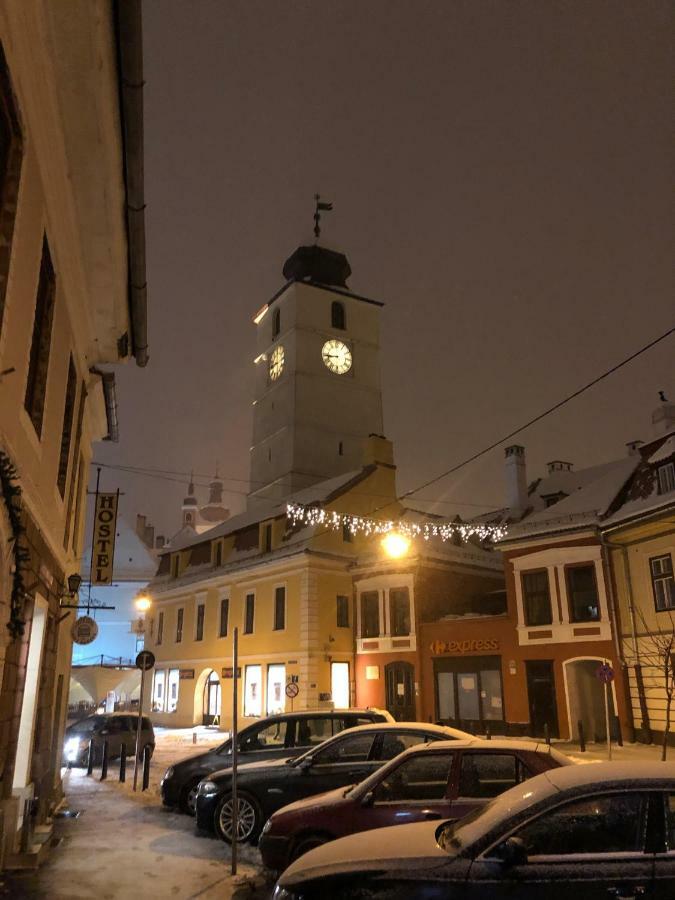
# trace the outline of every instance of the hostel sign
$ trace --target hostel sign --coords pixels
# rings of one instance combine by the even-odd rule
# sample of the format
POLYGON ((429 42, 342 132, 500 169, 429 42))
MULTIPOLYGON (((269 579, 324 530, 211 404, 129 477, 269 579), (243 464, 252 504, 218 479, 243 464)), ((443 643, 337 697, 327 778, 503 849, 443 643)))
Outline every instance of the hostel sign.
POLYGON ((113 576, 113 566, 116 530, 116 523, 119 492, 113 493, 97 493, 96 497, 92 551, 92 574, 91 583, 95 585, 111 585, 113 576))

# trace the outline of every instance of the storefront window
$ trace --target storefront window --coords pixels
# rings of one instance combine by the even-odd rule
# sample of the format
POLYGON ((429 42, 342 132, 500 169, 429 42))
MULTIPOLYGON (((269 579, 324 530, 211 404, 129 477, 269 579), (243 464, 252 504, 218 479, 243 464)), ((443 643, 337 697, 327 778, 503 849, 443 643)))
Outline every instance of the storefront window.
POLYGON ((245 669, 244 706, 244 717, 259 717, 262 713, 262 669, 260 665, 248 665, 245 669))
POLYGON ((456 718, 455 695, 455 673, 442 671, 437 673, 438 703, 438 715, 441 720, 453 720, 456 718))
POLYGON ((267 692, 267 714, 270 715, 283 712, 285 707, 285 665, 268 665, 267 692))
POLYGON ((571 619, 574 622, 594 621, 599 619, 599 606, 594 564, 582 566, 571 566, 566 569, 567 584, 571 619))
POLYGON ((480 711, 478 680, 478 675, 474 672, 460 672, 457 676, 459 718, 462 720, 478 720, 480 717, 480 711))
POLYGON ((379 593, 375 591, 361 593, 361 637, 366 638, 379 637, 380 632, 379 611, 379 593))
POLYGON ((391 633, 394 636, 406 636, 410 634, 410 605, 408 587, 391 589, 389 593, 391 633))
POLYGON ((165 710, 166 694, 166 670, 156 670, 154 675, 153 688, 153 695, 152 712, 162 712, 165 710))
POLYGON ((168 675, 167 699, 166 706, 166 712, 173 712, 177 709, 179 686, 179 669, 170 669, 168 675))
POLYGON ((524 572, 521 576, 525 624, 531 626, 548 625, 552 623, 552 617, 548 573, 545 569, 540 571, 524 572))
POLYGON ((502 690, 501 657, 471 657, 434 659, 437 695, 437 718, 442 721, 460 723, 467 728, 471 723, 500 722, 504 721, 502 690))

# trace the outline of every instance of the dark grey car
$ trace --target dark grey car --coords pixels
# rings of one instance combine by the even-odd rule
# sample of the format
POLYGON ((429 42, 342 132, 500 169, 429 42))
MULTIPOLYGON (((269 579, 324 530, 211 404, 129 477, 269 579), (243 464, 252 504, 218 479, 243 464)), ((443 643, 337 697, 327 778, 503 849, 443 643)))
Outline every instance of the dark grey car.
POLYGON ((587 900, 606 900, 610 897, 661 900, 675 897, 675 764, 640 762, 568 766, 547 771, 506 792, 457 823, 424 822, 387 828, 343 838, 310 851, 289 867, 276 884, 274 900, 323 900, 327 897, 339 897, 343 900, 441 900, 587 900))
MULTIPOLYGON (((115 712, 90 715, 68 727, 64 737, 64 761, 69 766, 83 766, 87 764, 90 740, 94 742, 94 760, 100 762, 104 741, 108 743, 109 759, 120 757, 122 745, 125 745, 127 756, 134 757, 138 722, 138 713, 115 712)), ((143 716, 139 754, 141 758, 146 745, 150 747, 150 752, 154 752, 155 738, 152 724, 148 716, 143 716)))
MULTIPOLYGON (((262 719, 242 729, 239 735, 239 759, 241 763, 262 762, 297 756, 345 729, 360 725, 394 720, 386 710, 372 709, 318 710, 279 714, 262 719)), ((229 739, 216 748, 180 761, 169 767, 160 784, 163 805, 177 807, 190 814, 194 814, 198 783, 208 775, 230 765, 232 743, 229 739)))

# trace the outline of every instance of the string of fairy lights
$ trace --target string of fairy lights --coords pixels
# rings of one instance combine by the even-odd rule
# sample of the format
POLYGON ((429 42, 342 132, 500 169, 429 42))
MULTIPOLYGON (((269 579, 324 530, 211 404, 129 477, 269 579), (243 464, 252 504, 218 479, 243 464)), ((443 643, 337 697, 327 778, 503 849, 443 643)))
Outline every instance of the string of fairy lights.
POLYGON ((292 527, 299 525, 307 527, 322 526, 331 530, 348 530, 352 535, 373 536, 396 533, 410 540, 420 538, 426 541, 438 537, 444 542, 458 537, 465 541, 476 536, 482 541, 497 541, 506 537, 507 531, 506 527, 500 524, 422 521, 418 522, 407 522, 402 520, 382 519, 328 510, 318 506, 304 506, 288 502, 285 511, 292 527))

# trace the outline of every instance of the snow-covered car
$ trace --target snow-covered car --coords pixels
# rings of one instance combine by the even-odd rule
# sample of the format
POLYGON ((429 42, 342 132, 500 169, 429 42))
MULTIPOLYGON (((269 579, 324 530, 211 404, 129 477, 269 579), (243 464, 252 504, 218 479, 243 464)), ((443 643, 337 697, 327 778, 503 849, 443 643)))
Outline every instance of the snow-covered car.
POLYGON ((259 844, 263 862, 268 869, 282 870, 293 860, 312 848, 337 838, 378 828, 420 821, 458 819, 483 806, 497 795, 548 769, 573 764, 570 759, 546 744, 505 739, 493 740, 474 739, 467 741, 441 741, 414 746, 400 754, 365 780, 347 790, 341 789, 296 801, 274 813, 264 826, 259 844))
POLYGON ((421 822, 352 835, 318 847, 295 861, 279 879, 274 890, 274 900, 325 900, 328 896, 347 900, 501 900, 541 900, 605 900, 609 897, 660 900, 675 897, 675 764, 639 762, 567 766, 547 771, 504 793, 458 822, 421 822))

